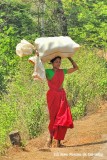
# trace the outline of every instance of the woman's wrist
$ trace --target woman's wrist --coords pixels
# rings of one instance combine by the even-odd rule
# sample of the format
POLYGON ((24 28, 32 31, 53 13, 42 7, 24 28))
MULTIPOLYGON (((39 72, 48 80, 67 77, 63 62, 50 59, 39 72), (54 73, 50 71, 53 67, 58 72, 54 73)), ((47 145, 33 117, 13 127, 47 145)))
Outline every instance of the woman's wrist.
POLYGON ((69 62, 74 62, 72 58, 70 57, 67 58, 71 61, 69 62))
POLYGON ((39 53, 37 49, 35 51, 34 49, 35 55, 39 56, 39 53))
POLYGON ((68 57, 69 61, 72 63, 73 67, 74 68, 78 68, 78 66, 77 65, 71 57, 68 57))

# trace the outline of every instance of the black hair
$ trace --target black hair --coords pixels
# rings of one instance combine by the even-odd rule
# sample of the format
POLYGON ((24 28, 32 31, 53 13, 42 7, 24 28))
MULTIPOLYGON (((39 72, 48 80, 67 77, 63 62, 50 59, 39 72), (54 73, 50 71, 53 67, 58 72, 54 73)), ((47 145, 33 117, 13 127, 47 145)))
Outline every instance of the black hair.
POLYGON ((50 63, 53 63, 58 57, 61 61, 61 57, 59 56, 56 57, 50 60, 50 63))

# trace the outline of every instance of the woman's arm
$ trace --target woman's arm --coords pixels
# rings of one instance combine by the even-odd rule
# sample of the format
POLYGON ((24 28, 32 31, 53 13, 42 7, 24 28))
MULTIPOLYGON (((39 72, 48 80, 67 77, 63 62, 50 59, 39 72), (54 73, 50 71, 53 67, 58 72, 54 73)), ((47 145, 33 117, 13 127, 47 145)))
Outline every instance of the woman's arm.
POLYGON ((71 73, 79 69, 77 65, 70 56, 69 58, 68 56, 69 61, 72 63, 73 66, 74 67, 69 69, 68 68, 67 73, 71 73))

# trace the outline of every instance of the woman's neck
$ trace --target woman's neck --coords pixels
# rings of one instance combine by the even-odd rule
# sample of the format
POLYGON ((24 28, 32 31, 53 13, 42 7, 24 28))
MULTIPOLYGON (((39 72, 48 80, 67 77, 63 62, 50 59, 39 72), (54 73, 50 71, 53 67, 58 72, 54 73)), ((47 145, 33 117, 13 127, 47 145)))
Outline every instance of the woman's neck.
POLYGON ((54 67, 53 69, 54 71, 55 72, 59 69, 54 67))

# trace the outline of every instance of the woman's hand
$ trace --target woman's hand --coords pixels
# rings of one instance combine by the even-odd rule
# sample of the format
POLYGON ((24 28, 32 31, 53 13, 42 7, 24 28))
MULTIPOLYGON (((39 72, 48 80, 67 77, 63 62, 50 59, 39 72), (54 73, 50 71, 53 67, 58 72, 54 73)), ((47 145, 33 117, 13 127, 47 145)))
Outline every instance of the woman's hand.
POLYGON ((33 52, 35 52, 35 55, 39 56, 39 53, 37 49, 33 52))

